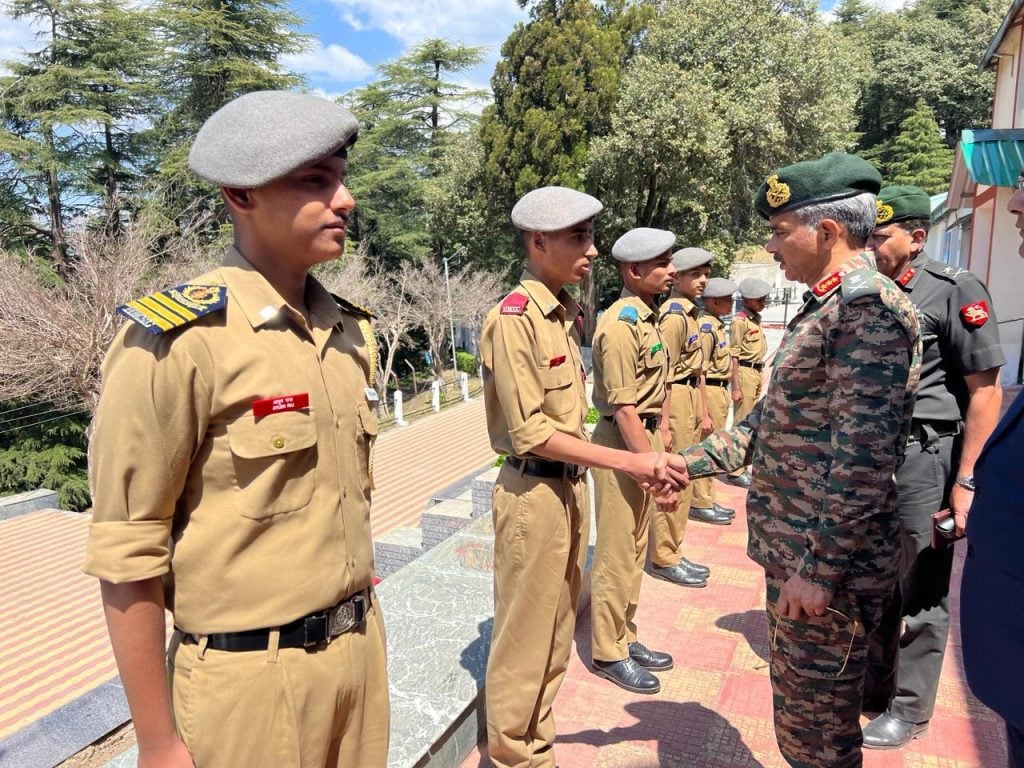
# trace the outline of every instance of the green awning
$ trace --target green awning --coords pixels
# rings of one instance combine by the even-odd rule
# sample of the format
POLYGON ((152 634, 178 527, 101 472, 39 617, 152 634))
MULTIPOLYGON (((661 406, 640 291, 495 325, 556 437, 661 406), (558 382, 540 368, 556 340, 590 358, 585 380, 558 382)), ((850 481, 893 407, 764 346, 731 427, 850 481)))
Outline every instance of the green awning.
POLYGON ((960 145, 965 164, 972 180, 976 183, 991 186, 1014 187, 1024 166, 1024 129, 988 129, 986 130, 963 130, 960 145))

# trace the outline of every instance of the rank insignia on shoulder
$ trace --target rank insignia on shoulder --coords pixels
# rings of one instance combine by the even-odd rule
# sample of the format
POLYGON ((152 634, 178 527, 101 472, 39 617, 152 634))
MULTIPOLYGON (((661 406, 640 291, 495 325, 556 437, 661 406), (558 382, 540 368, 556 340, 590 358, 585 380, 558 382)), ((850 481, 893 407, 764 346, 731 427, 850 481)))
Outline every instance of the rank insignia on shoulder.
POLYGON ((638 311, 635 307, 627 306, 621 309, 617 319, 634 325, 638 322, 639 316, 638 311))
POLYGON ((502 302, 500 306, 500 314, 505 315, 523 315, 529 299, 526 295, 514 292, 507 296, 502 302))
POLYGON ((118 308, 119 313, 140 325, 150 334, 156 335, 188 324, 204 316, 225 308, 227 303, 227 288, 222 285, 199 285, 185 284, 169 289, 163 290, 132 301, 118 308))
POLYGON ((989 309, 985 301, 980 301, 975 303, 961 307, 960 312, 961 316, 965 323, 975 327, 981 327, 987 322, 990 316, 989 309))
POLYGON ((707 333, 711 333, 713 330, 711 323, 707 322, 700 325, 700 331, 707 333))
POLYGON ((916 273, 916 269, 912 267, 904 272, 896 281, 899 284, 904 287, 911 281, 916 273))
POLYGON ((863 297, 880 295, 880 291, 877 283, 874 279, 869 279, 868 272, 862 269, 857 269, 842 276, 841 281, 843 298, 845 302, 851 302, 856 299, 863 297))
POLYGON ((838 271, 824 278, 812 287, 812 293, 819 298, 823 297, 840 285, 841 280, 841 276, 838 271))

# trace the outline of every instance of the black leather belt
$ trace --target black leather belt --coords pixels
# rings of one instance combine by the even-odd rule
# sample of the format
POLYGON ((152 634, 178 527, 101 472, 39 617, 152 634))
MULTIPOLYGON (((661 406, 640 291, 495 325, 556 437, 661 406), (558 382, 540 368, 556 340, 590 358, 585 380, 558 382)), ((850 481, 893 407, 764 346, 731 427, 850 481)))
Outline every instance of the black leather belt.
MULTIPOLYGON (((331 608, 302 617, 280 627, 279 648, 304 648, 312 652, 336 636, 360 627, 365 619, 368 602, 367 591, 361 591, 331 608)), ((207 648, 226 651, 260 651, 268 649, 270 628, 226 633, 207 634, 207 648)), ((186 641, 198 642, 198 637, 185 633, 186 641)))
POLYGON ((959 435, 963 430, 963 422, 956 420, 923 420, 913 419, 907 445, 920 444, 927 445, 937 439, 959 435))
POLYGON ((556 461, 532 459, 526 459, 511 455, 506 457, 506 463, 523 474, 545 478, 560 478, 564 477, 575 478, 583 475, 587 471, 585 466, 556 461))
MULTIPOLYGON (((649 416, 647 417, 640 417, 640 420, 646 430, 651 431, 658 429, 659 423, 659 416, 649 416)), ((602 419, 612 423, 614 425, 616 423, 613 417, 602 416, 602 419)))
POLYGON ((743 367, 751 368, 759 371, 763 369, 764 365, 763 363, 759 363, 744 361, 738 361, 739 365, 743 367))
POLYGON ((692 376, 687 378, 685 378, 672 383, 676 385, 695 386, 699 386, 699 376, 692 376))
POLYGON ((706 385, 709 386, 724 387, 728 387, 730 383, 728 379, 706 379, 706 385))

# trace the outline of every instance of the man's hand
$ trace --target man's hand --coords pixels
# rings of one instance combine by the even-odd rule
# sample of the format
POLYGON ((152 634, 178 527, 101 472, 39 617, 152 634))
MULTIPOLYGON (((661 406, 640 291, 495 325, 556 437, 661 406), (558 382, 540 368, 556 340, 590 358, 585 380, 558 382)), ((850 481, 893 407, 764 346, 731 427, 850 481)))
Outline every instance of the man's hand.
POLYGON ((173 738, 161 743, 143 748, 140 744, 138 762, 138 768, 196 768, 193 759, 184 743, 175 735, 173 738))
POLYGON ((678 490, 686 487, 689 481, 686 463, 682 456, 677 454, 648 452, 650 453, 633 454, 633 463, 631 467, 626 469, 626 473, 640 485, 644 491, 656 494, 669 490, 678 490))
POLYGON ((731 399, 733 403, 740 403, 743 398, 742 390, 738 386, 734 386, 731 390, 731 399))
POLYGON ((955 483, 950 495, 950 508, 953 513, 956 535, 962 536, 966 528, 970 508, 974 498, 974 492, 968 490, 955 483))
POLYGON ((702 416, 701 425, 702 432, 705 436, 709 434, 714 431, 714 427, 713 422, 710 415, 702 416))
POLYGON ((669 513, 675 510, 679 496, 675 490, 669 490, 655 495, 654 500, 659 511, 663 513, 669 513))
POLYGON ((673 441, 670 429, 667 424, 663 423, 659 430, 659 432, 662 442, 665 451, 672 451, 673 445, 673 441))
POLYGON ((795 620, 800 619, 803 614, 810 616, 822 616, 826 612, 826 608, 829 602, 829 596, 825 591, 805 580, 795 572, 782 586, 776 608, 777 614, 795 620))

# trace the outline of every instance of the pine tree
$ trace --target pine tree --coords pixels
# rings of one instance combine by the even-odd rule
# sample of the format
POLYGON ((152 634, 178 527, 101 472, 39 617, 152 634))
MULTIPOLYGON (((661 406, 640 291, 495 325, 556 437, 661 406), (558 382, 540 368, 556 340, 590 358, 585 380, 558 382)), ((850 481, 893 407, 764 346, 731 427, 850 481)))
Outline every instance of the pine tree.
POLYGON ((914 109, 901 123, 899 132, 883 154, 883 174, 887 184, 916 185, 933 195, 947 189, 952 171, 953 151, 944 143, 932 109, 923 100, 919 100, 914 109))

